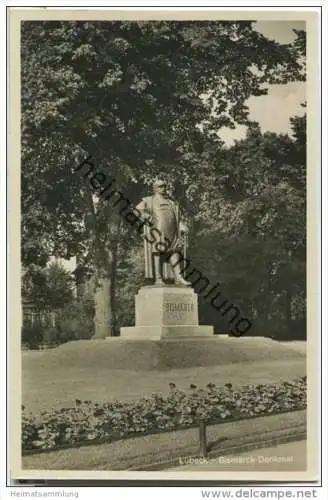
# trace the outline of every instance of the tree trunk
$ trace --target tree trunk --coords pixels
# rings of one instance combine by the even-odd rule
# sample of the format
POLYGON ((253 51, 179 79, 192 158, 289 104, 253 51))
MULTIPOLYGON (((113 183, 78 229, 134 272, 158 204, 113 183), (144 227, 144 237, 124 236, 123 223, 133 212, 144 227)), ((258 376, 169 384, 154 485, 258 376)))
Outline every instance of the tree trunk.
POLYGON ((94 301, 95 305, 94 326, 95 330, 94 339, 104 339, 113 335, 112 326, 109 321, 111 314, 111 300, 110 300, 112 285, 110 277, 105 277, 98 280, 95 288, 94 301))
POLYGON ((117 246, 119 227, 121 221, 119 217, 112 219, 112 212, 106 213, 106 206, 96 210, 91 191, 87 188, 81 195, 87 208, 89 216, 85 221, 86 227, 89 231, 90 237, 94 251, 94 266, 95 270, 94 281, 94 304, 95 308, 94 321, 94 339, 104 339, 115 335, 116 320, 115 309, 115 293, 116 279, 117 257, 117 246), (107 224, 102 226, 100 217, 108 214, 107 224), (104 208, 102 214, 98 211, 104 208), (101 228, 99 230, 99 221, 101 228))
POLYGON ((100 244, 98 255, 96 259, 98 269, 95 290, 95 309, 94 324, 95 330, 94 339, 102 339, 115 336, 116 328, 116 284, 117 262, 117 249, 118 241, 119 221, 112 225, 113 237, 110 251, 105 249, 100 244))
POLYGON ((117 263, 117 244, 115 244, 113 248, 112 254, 111 271, 111 282, 109 290, 109 305, 110 303, 109 312, 109 330, 110 332, 108 336, 115 336, 117 327, 116 322, 116 285, 117 263))

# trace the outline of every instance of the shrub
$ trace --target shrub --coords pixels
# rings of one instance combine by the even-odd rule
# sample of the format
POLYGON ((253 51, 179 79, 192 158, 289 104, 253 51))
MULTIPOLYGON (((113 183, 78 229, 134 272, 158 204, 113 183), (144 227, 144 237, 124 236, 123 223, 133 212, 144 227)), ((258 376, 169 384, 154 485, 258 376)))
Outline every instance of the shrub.
POLYGON ((92 337, 94 332, 93 314, 94 310, 92 301, 82 300, 69 305, 68 307, 61 310, 58 316, 59 343, 63 343, 71 340, 88 339, 92 337))
POLYGON ((204 388, 191 387, 191 391, 187 392, 177 389, 174 383, 169 383, 170 391, 168 396, 157 394, 132 402, 121 402, 101 403, 76 400, 75 407, 42 412, 38 417, 28 414, 23 407, 22 436, 22 451, 30 450, 47 449, 95 440, 106 440, 111 441, 138 434, 151 433, 189 427, 197 424, 199 418, 204 418, 208 423, 221 422, 306 408, 306 377, 301 377, 289 382, 259 385, 248 385, 235 390, 230 383, 220 388, 211 383, 204 388))
POLYGON ((31 323, 23 324, 21 331, 21 340, 24 345, 30 349, 38 349, 39 345, 43 342, 44 334, 44 327, 39 323, 29 324, 31 323))
POLYGON ((59 344, 60 344, 60 332, 58 328, 59 327, 46 327, 44 331, 43 339, 43 343, 47 345, 51 345, 55 346, 59 344))
POLYGON ((69 341, 81 339, 88 339, 92 337, 94 332, 94 327, 93 318, 94 310, 93 301, 85 297, 83 300, 77 301, 60 310, 55 311, 55 327, 47 320, 47 316, 42 322, 37 320, 33 325, 26 323, 22 328, 22 344, 31 349, 37 349, 41 344, 50 345, 58 345, 69 341))
POLYGON ((22 335, 21 337, 23 346, 29 349, 37 349, 43 345, 53 346, 57 345, 61 343, 60 338, 60 332, 57 327, 44 324, 39 323, 41 322, 36 322, 32 325, 27 323, 23 325, 22 330, 22 335))

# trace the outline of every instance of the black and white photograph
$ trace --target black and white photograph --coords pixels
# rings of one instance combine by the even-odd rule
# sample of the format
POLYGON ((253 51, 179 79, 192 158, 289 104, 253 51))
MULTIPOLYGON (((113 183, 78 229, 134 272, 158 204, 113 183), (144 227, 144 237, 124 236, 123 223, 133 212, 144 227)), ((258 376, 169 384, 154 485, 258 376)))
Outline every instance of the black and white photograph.
POLYGON ((19 366, 13 414, 12 444, 17 455, 14 478, 118 478, 123 471, 126 479, 153 478, 281 481, 316 481, 319 477, 319 427, 318 400, 320 323, 317 313, 319 273, 316 265, 319 212, 315 202, 319 200, 320 147, 317 82, 318 49, 316 45, 319 18, 316 13, 279 11, 221 12, 183 15, 143 12, 137 14, 94 11, 11 11, 12 88, 17 113, 14 118, 18 202, 10 201, 17 216, 17 262, 13 264, 20 288, 13 312, 12 351, 19 366))

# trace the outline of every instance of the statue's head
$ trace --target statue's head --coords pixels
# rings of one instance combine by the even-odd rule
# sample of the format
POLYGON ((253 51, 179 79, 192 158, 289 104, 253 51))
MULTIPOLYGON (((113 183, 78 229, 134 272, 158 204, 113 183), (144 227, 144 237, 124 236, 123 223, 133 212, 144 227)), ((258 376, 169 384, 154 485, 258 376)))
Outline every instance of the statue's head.
POLYGON ((155 193, 166 194, 167 190, 167 182, 163 179, 158 178, 158 179, 155 180, 153 184, 153 188, 155 193))

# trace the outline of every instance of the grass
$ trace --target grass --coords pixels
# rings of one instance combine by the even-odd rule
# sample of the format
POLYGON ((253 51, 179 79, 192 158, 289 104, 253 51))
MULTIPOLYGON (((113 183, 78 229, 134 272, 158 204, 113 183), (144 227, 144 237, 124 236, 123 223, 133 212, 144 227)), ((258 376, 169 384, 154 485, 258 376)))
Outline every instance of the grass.
POLYGON ((149 395, 155 392, 168 393, 168 384, 173 381, 180 389, 188 389, 191 382, 201 388, 211 381, 217 385, 223 385, 228 382, 237 387, 246 384, 266 383, 284 381, 306 374, 306 363, 305 358, 301 357, 295 359, 239 363, 219 366, 176 369, 165 371, 142 371, 138 372, 126 370, 109 369, 102 365, 90 365, 75 367, 68 363, 64 367, 61 362, 57 367, 55 360, 50 366, 47 362, 46 352, 25 351, 21 354, 23 358, 22 369, 22 402, 30 412, 37 413, 46 409, 66 407, 71 407, 76 399, 98 401, 108 401, 117 399, 122 401, 133 400, 149 395))

